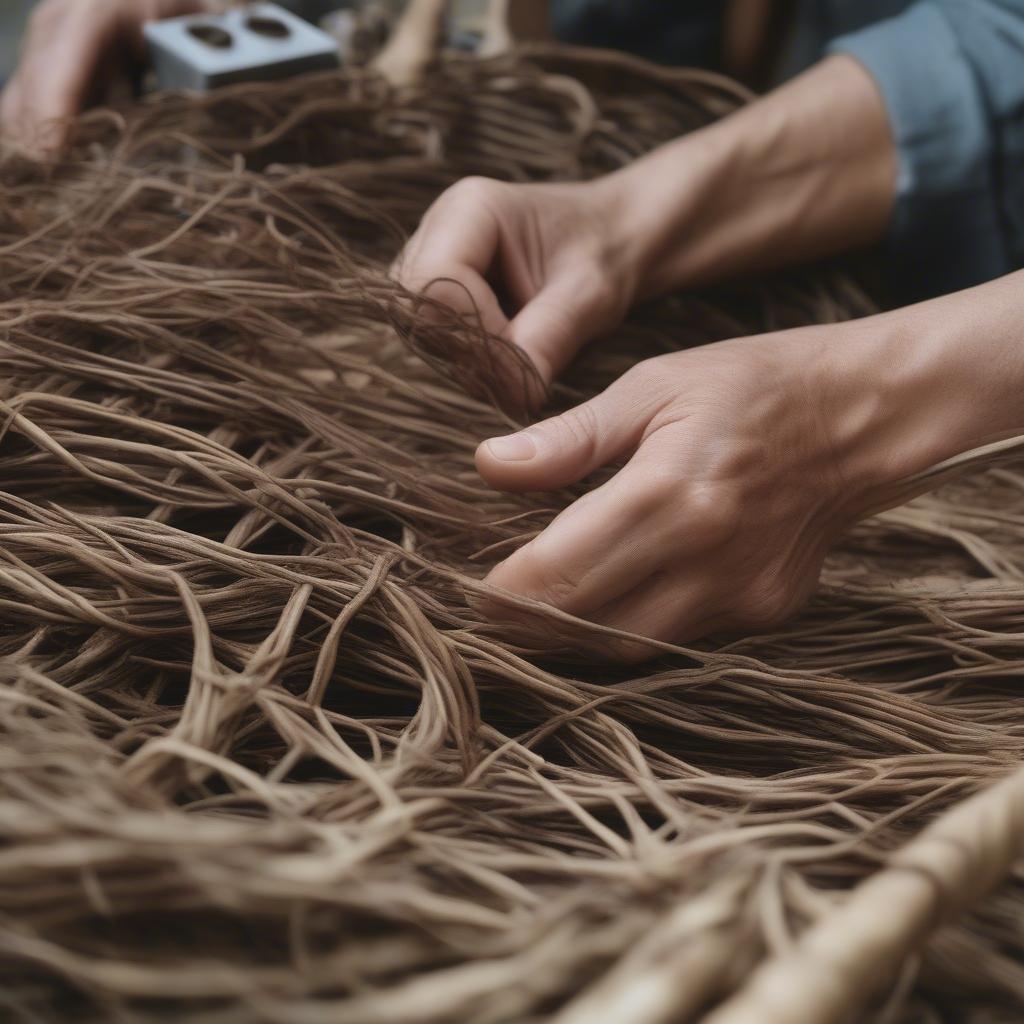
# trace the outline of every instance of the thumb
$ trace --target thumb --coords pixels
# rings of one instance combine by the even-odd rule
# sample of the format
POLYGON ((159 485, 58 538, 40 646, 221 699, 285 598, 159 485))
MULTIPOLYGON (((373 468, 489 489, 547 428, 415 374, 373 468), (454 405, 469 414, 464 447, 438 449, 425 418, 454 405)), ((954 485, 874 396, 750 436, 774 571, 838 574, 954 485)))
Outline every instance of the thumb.
POLYGON ((623 313, 616 307, 615 298, 599 270, 582 267, 577 272, 560 276, 545 287, 522 309, 509 325, 509 336, 530 358, 546 384, 550 384, 567 366, 586 342, 615 325, 623 313))
POLYGON ((635 450, 639 445, 658 408, 663 404, 662 390, 644 368, 646 364, 639 364, 599 395, 561 414, 534 424, 516 433, 486 440, 478 448, 476 454, 477 469, 487 482, 498 489, 512 491, 556 489, 578 481, 604 465, 635 450))

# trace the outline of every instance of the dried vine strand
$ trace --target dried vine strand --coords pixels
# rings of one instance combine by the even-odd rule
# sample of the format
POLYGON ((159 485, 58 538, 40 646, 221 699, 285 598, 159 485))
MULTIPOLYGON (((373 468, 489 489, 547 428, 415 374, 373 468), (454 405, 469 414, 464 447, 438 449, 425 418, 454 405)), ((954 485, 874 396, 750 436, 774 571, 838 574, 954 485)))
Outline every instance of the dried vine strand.
POLYGON ((1005 779, 947 811, 889 859, 888 865, 860 885, 846 901, 805 932, 788 954, 762 964, 739 993, 705 1018, 706 1024, 832 1024, 849 1018, 876 990, 890 980, 894 967, 905 962, 937 927, 968 908, 1002 881, 1024 854, 1024 769, 1019 769, 1005 779))
MULTIPOLYGON (((758 962, 774 963, 944 811, 1024 759, 1018 679, 1024 667, 1024 471, 1013 460, 956 480, 862 523, 829 558, 818 594, 799 620, 772 636, 717 637, 684 651, 664 645, 650 665, 625 670, 579 650, 577 624, 547 612, 536 648, 511 640, 478 615, 471 598, 491 562, 533 536, 579 492, 500 495, 475 475, 473 448, 519 415, 498 407, 500 377, 530 370, 501 340, 414 307, 389 279, 386 268, 435 195, 466 173, 529 181, 595 176, 730 110, 745 96, 724 80, 604 54, 545 48, 488 62, 447 55, 401 92, 374 73, 356 70, 190 98, 169 96, 82 119, 73 152, 45 175, 13 153, 0 162, 0 1018, 39 1021, 523 1024, 598 1018, 593 1008, 673 1018, 731 998, 758 962)), ((854 280, 832 267, 649 304, 575 365, 551 398, 554 411, 594 394, 638 359, 688 345, 870 312, 854 280)), ((880 994, 889 1023, 1016 1021, 1024 1004, 1024 892, 1015 873, 899 964, 901 981, 880 994)))

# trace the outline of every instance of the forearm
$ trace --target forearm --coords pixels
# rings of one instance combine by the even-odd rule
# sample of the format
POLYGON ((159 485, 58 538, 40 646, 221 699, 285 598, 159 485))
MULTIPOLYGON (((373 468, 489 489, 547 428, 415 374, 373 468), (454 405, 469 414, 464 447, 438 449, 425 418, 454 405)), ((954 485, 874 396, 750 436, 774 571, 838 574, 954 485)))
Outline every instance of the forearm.
POLYGON ((820 352, 824 370, 817 378, 834 391, 824 404, 835 413, 828 427, 849 484, 883 504, 901 481, 959 454, 1009 436, 1024 435, 1024 271, 987 284, 896 311, 836 326, 828 346, 820 352))
POLYGON ((635 270, 637 293, 643 297, 819 258, 874 243, 884 236, 895 196, 896 160, 885 108, 870 76, 851 58, 840 56, 828 59, 790 83, 710 126, 666 146, 599 182, 623 238, 624 260, 635 270))

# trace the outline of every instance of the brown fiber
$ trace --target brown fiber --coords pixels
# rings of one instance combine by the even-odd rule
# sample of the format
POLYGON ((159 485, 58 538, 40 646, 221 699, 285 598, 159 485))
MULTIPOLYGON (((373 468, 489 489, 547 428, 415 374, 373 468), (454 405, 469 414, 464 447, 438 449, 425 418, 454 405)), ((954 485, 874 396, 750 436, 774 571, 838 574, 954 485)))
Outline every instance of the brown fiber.
MULTIPOLYGON (((486 489, 472 467, 474 445, 510 421, 488 397, 501 377, 527 371, 496 340, 405 303, 385 269, 431 199, 470 172, 528 181, 594 175, 727 111, 742 97, 723 81, 555 49, 489 63, 448 57, 415 89, 396 95, 377 76, 357 71, 89 115, 69 159, 46 173, 10 154, 0 166, 0 969, 0 1020, 385 1024, 687 1021, 739 990, 757 962, 785 956, 812 922, 827 931, 848 894, 936 816, 1012 770, 1024 749, 1024 470, 1004 464, 865 522, 830 559, 814 603, 792 627, 772 636, 722 638, 625 670, 573 652, 571 625, 550 617, 560 648, 532 651, 509 645, 466 601, 490 564, 540 529, 574 495, 503 495, 486 489)), ((882 993, 864 1020, 992 1023, 1024 1017, 1024 890, 1018 873, 939 931, 918 928, 867 973, 882 993)), ((578 363, 551 401, 558 408, 592 393, 643 355, 754 331, 858 315, 870 306, 844 274, 827 269, 649 305, 578 363)), ((1003 842, 986 875, 995 884, 1015 852, 1003 842)))

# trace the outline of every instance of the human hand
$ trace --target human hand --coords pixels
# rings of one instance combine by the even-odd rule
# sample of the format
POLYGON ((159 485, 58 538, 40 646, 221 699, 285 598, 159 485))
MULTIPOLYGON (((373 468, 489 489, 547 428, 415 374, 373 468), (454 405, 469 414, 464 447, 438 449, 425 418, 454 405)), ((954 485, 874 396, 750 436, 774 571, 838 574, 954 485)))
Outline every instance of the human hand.
MULTIPOLYGON (((629 456, 625 468, 562 512, 548 528, 496 567, 486 579, 495 588, 542 602, 579 617, 661 641, 683 643, 716 631, 761 631, 775 627, 800 608, 814 588, 826 551, 872 501, 882 486, 881 462, 895 469, 873 411, 883 406, 879 383, 848 363, 850 325, 831 325, 728 341, 641 362, 598 396, 573 409, 508 436, 485 441, 477 451, 477 469, 492 486, 508 491, 556 489, 574 483, 607 464, 629 456)), ((653 655, 652 647, 629 640, 598 645, 606 653, 629 660, 653 655)), ((495 599, 486 606, 495 617, 517 619, 520 614, 495 599)))
POLYGON ((818 258, 876 242, 885 233, 895 193, 895 153, 884 105, 870 75, 849 57, 830 57, 793 82, 713 124, 658 149, 618 171, 587 183, 522 185, 468 177, 445 192, 429 210, 392 271, 401 284, 471 317, 478 313, 485 329, 514 341, 528 356, 548 384, 589 339, 615 326, 635 300, 818 258))
POLYGON ((437 198, 392 269, 397 280, 409 290, 429 296, 463 316, 479 316, 485 330, 510 339, 528 356, 545 383, 549 384, 588 340, 619 323, 636 295, 637 271, 630 262, 615 195, 603 181, 567 184, 511 184, 484 178, 465 178, 437 198))
POLYGON ((145 21, 193 13, 207 8, 205 0, 43 0, 33 11, 24 42, 19 66, 0 97, 0 131, 6 140, 40 157, 52 154, 64 144, 71 119, 91 102, 102 100, 115 80, 144 63, 145 51, 142 28, 145 21))

